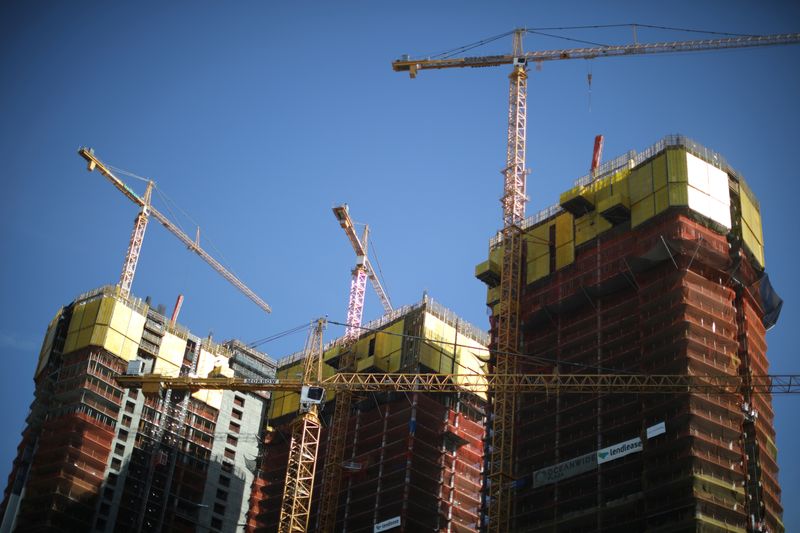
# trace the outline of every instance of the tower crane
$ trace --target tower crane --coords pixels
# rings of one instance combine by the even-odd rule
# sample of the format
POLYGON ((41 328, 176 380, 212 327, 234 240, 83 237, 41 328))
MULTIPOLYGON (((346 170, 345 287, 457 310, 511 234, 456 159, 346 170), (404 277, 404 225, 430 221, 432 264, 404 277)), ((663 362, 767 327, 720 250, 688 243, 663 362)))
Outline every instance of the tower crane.
MULTIPOLYGON (((347 204, 333 207, 333 212, 349 239, 357 257, 356 265, 352 271, 352 276, 347 315, 347 326, 344 336, 344 341, 338 367, 339 372, 354 372, 355 354, 352 348, 354 343, 359 337, 365 299, 366 281, 368 276, 386 312, 392 311, 392 305, 369 261, 367 253, 369 226, 365 225, 361 239, 357 235, 347 204)), ((333 533, 335 525, 339 489, 342 471, 341 466, 344 456, 346 432, 352 398, 352 393, 348 389, 337 392, 323 471, 318 524, 317 530, 323 533, 333 533)))
POLYGON ((326 323, 325 319, 318 319, 316 325, 310 333, 304 350, 305 356, 300 391, 299 417, 293 421, 286 474, 280 512, 279 533, 306 532, 310 515, 317 458, 321 428, 321 422, 319 416, 319 406, 323 399, 323 389, 314 385, 322 379, 323 345, 322 338, 326 323))
MULTIPOLYGON (((392 63, 393 71, 406 72, 414 79, 420 70, 471 67, 487 67, 511 65, 509 99, 506 165, 503 170, 504 177, 503 194, 501 198, 503 227, 501 233, 504 248, 500 281, 500 298, 494 318, 496 327, 493 343, 494 351, 490 360, 492 371, 503 376, 516 373, 516 355, 519 347, 519 306, 522 277, 520 262, 523 239, 521 225, 525 217, 525 181, 528 171, 525 165, 527 117, 527 63, 571 59, 591 59, 605 57, 715 50, 800 43, 800 33, 647 43, 524 52, 523 37, 527 30, 517 28, 513 33, 512 53, 508 54, 472 57, 433 59, 413 59, 406 56, 392 63)), ((502 533, 510 529, 512 466, 516 401, 514 394, 503 389, 494 389, 491 398, 491 448, 488 466, 488 531, 502 533)))
POLYGON ((135 220, 134 227, 126 255, 119 283, 120 293, 125 297, 129 296, 136 268, 141 251, 143 240, 149 217, 152 216, 172 233, 192 251, 198 255, 215 270, 263 310, 270 314, 271 309, 268 304, 237 277, 204 250, 199 244, 199 239, 193 240, 151 204, 151 196, 154 182, 149 179, 144 196, 140 197, 126 184, 112 172, 110 168, 94 155, 93 148, 81 148, 78 153, 88 162, 88 171, 97 170, 113 185, 130 200, 142 208, 135 220))

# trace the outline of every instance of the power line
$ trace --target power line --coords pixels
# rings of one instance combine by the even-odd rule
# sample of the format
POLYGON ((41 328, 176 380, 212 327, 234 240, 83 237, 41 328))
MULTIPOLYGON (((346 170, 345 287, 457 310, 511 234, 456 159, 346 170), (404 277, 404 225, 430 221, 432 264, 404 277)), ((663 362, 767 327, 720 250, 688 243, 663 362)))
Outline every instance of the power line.
MULTIPOLYGON (((549 364, 585 368, 612 373, 621 374, 634 374, 634 372, 585 363, 560 360, 551 357, 513 352, 509 352, 494 350, 487 348, 479 348, 472 345, 467 345, 446 341, 441 341, 420 336, 391 332, 379 329, 353 325, 352 327, 369 332, 401 337, 403 338, 421 341, 425 343, 433 342, 437 342, 456 347, 464 348, 468 349, 474 353, 480 351, 524 358, 534 363, 543 364, 549 364)), ((327 320, 331 324, 348 327, 348 324, 331 320, 327 320)))

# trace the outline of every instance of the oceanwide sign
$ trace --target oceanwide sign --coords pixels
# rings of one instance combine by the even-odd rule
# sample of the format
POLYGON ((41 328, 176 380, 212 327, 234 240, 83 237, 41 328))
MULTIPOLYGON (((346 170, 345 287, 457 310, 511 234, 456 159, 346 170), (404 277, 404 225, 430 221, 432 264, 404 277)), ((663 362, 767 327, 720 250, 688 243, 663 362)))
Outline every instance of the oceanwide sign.
POLYGON ((597 456, 595 452, 576 457, 555 465, 538 470, 533 475, 533 484, 534 488, 550 484, 591 470, 595 468, 597 464, 597 456))

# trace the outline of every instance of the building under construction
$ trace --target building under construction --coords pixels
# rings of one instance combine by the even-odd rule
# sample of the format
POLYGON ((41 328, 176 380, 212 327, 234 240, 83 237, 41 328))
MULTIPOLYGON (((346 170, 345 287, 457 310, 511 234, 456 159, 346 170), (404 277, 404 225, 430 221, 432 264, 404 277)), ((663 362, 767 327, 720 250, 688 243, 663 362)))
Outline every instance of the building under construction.
MULTIPOLYGON (((372 532, 391 525, 393 531, 477 531, 480 524, 485 396, 466 392, 449 394, 423 393, 370 393, 354 398, 346 430, 344 460, 340 467, 343 473, 337 495, 335 531, 372 532)), ((325 346, 323 372, 327 376, 336 372, 343 357, 349 352, 354 355, 357 372, 420 372, 474 374, 463 379, 482 380, 487 356, 488 335, 460 319, 453 313, 426 297, 416 305, 400 308, 363 327, 356 340, 338 339, 325 346)), ((275 392, 270 409, 271 430, 265 438, 265 450, 254 487, 249 525, 254 531, 277 531, 291 434, 289 426, 299 409, 299 394, 275 392)), ((329 426, 337 399, 329 393, 322 413, 323 425, 309 531, 317 530, 319 499, 329 487, 321 482, 326 460, 326 444, 332 432, 345 430, 329 426)), ((280 360, 277 377, 293 377, 302 371, 303 353, 280 360)))
POLYGON ((268 394, 202 390, 191 394, 172 392, 147 397, 139 391, 122 389, 114 380, 116 374, 128 372, 154 372, 169 375, 206 375, 215 370, 223 375, 265 379, 274 375, 275 363, 259 352, 235 340, 221 345, 193 335, 144 301, 121 295, 119 287, 105 287, 85 294, 58 311, 48 329, 35 373, 35 395, 2 504, 2 531, 231 531, 242 528, 246 518, 252 481, 268 405, 268 394))
MULTIPOLYGON (((760 206, 742 177, 719 155, 683 137, 671 135, 640 154, 631 152, 606 164, 561 195, 559 203, 524 222, 523 283, 520 302, 521 338, 518 371, 614 374, 720 374, 744 377, 740 394, 579 394, 524 395, 517 399, 514 433, 513 531, 783 531, 771 396, 748 392, 747 376, 768 373, 765 332, 777 319, 781 303, 766 278, 760 206)), ((498 313, 503 241, 500 235, 490 243, 489 260, 476 267, 476 276, 488 285, 487 304, 498 313)))

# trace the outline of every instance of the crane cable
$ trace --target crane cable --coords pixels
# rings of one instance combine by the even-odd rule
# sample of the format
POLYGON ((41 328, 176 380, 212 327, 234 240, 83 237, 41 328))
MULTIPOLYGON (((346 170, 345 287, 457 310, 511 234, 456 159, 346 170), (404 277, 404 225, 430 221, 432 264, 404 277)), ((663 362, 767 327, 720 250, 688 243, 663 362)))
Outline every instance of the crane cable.
MULTIPOLYGON (((759 35, 686 28, 682 28, 649 24, 631 23, 572 26, 524 28, 526 32, 539 35, 596 46, 609 46, 609 45, 552 34, 544 33, 546 31, 556 31, 586 29, 599 29, 627 27, 632 28, 644 28, 693 33, 739 37, 755 37, 759 35)), ((459 54, 490 43, 514 34, 516 30, 506 32, 471 43, 438 53, 425 56, 430 59, 449 59, 459 54)))

